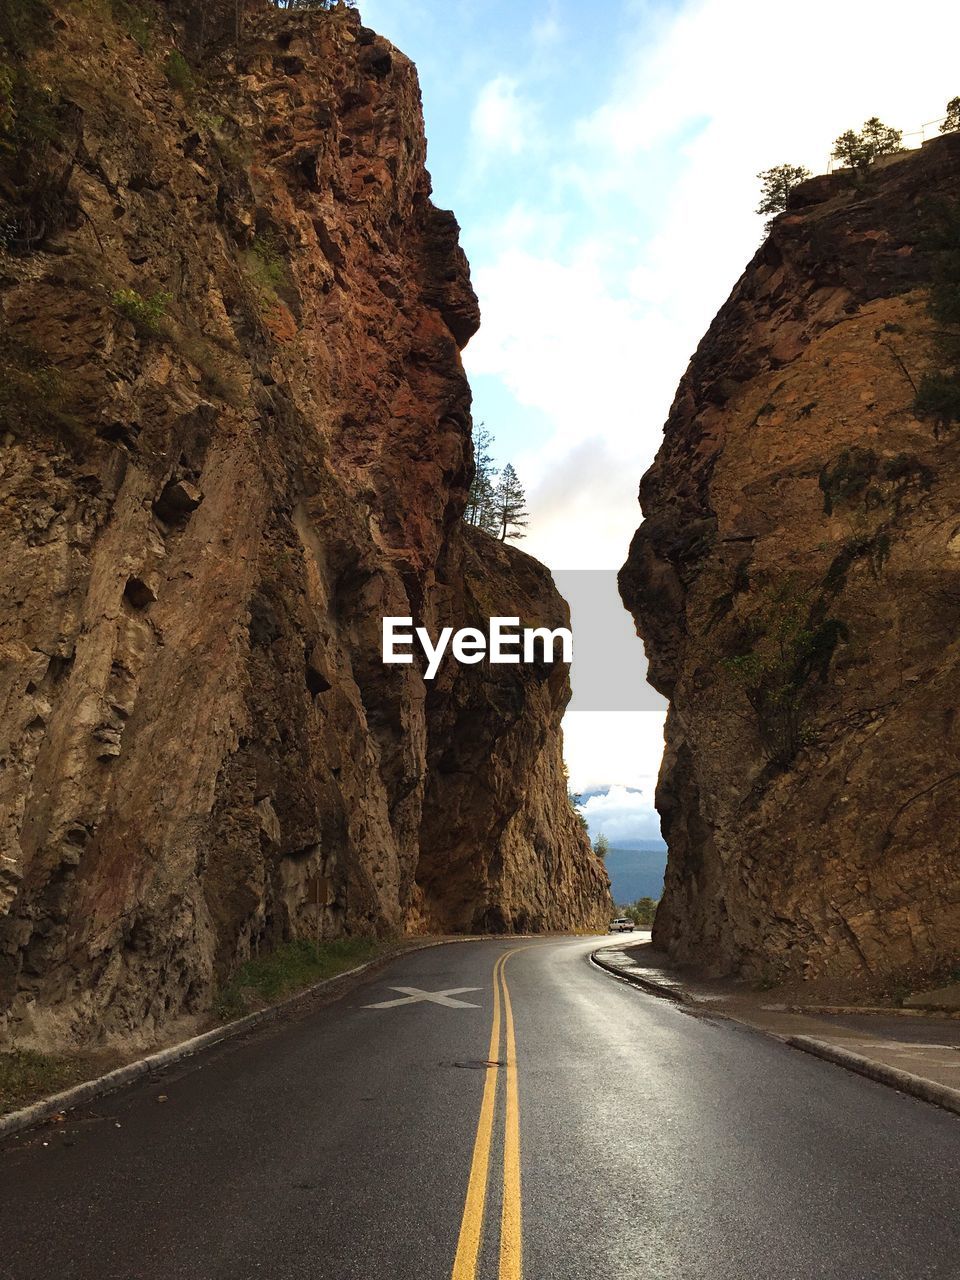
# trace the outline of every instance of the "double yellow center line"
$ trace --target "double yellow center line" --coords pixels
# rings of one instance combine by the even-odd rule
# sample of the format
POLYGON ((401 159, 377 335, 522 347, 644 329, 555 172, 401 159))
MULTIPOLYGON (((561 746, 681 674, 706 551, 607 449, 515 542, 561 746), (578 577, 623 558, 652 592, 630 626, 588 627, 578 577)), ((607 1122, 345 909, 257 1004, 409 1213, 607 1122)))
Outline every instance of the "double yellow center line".
POLYGON ((457 1250, 451 1280, 476 1280, 483 1230, 492 1140, 497 1108, 501 1022, 505 1029, 506 1050, 503 1161, 503 1191, 500 1231, 499 1280, 522 1280, 522 1228, 518 1083, 515 1032, 510 995, 504 972, 506 962, 520 947, 499 956, 493 970, 493 1015, 487 1069, 457 1250))

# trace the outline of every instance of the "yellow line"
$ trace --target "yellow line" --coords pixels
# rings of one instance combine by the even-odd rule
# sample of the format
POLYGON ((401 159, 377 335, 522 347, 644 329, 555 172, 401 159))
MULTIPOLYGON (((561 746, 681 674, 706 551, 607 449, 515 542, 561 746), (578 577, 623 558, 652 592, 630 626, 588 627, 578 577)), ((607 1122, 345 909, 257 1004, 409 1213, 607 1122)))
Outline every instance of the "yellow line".
POLYGON ((506 1106, 504 1144, 503 1194, 501 1222, 499 1280, 522 1280, 522 1220, 518 1078, 515 1036, 511 1002, 503 965, 501 965, 500 980, 502 985, 506 1032, 506 1106))
MULTIPOLYGON (((482 1234, 491 1142, 495 1113, 498 1073, 498 1065, 490 1065, 487 1069, 466 1197, 456 1255, 451 1280, 475 1280, 482 1234)), ((496 1064, 499 1052, 501 1014, 500 1009, 499 974, 506 957, 501 955, 493 968, 493 1017, 488 1062, 496 1064)))

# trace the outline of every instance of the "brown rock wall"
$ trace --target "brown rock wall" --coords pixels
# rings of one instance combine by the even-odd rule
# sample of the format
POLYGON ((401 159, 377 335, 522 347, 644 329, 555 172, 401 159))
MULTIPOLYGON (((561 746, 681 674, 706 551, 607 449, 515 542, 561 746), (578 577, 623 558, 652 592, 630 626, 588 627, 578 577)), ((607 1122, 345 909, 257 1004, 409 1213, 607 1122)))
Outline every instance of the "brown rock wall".
POLYGON ((706 334, 679 388, 656 461, 640 485, 644 517, 621 573, 621 590, 647 646, 652 680, 671 700, 657 801, 671 852, 654 938, 678 959, 765 978, 842 978, 877 987, 954 967, 960 954, 960 871, 956 835, 960 806, 960 740, 955 711, 960 693, 960 565, 956 515, 960 491, 960 435, 914 413, 915 388, 937 359, 926 290, 935 266, 927 236, 941 208, 956 205, 960 181, 960 135, 948 135, 854 183, 847 174, 817 179, 799 189, 706 334))
POLYGON ((417 669, 380 664, 380 616, 407 613, 426 625, 470 611, 470 573, 504 614, 522 590, 532 612, 563 611, 548 574, 517 551, 465 542, 461 516, 471 468, 470 395, 458 353, 480 322, 453 216, 432 207, 417 81, 412 63, 347 12, 280 14, 267 5, 249 10, 239 53, 211 16, 206 54, 186 92, 169 85, 163 49, 200 35, 167 25, 163 8, 148 52, 94 3, 58 7, 30 65, 65 125, 39 158, 59 184, 55 201, 3 181, 8 250, 0 256, 0 375, 17 396, 0 394, 0 656, 0 1004, 7 1038, 43 1045, 134 1035, 149 1040, 166 1022, 205 1009, 217 981, 252 949, 316 929, 315 896, 326 897, 325 933, 488 927, 567 928, 600 924, 607 909, 606 880, 571 818, 559 769, 559 722, 567 694, 564 670, 542 681, 517 672, 492 682, 477 668, 455 677, 456 691, 428 690, 417 669), (485 741, 484 771, 450 783, 435 762, 485 741), (471 824, 449 845, 441 815, 454 806, 471 824), (470 718, 450 717, 451 699, 475 707, 470 718))

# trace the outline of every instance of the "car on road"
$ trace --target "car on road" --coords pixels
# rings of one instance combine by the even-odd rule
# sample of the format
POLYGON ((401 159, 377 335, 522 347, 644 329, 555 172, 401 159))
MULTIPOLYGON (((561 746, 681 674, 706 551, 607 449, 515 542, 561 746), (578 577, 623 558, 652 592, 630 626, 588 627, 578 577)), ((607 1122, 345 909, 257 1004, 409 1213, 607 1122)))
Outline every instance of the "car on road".
POLYGON ((633 920, 627 917, 618 917, 613 920, 609 927, 609 931, 614 932, 630 932, 634 931, 635 925, 633 920))

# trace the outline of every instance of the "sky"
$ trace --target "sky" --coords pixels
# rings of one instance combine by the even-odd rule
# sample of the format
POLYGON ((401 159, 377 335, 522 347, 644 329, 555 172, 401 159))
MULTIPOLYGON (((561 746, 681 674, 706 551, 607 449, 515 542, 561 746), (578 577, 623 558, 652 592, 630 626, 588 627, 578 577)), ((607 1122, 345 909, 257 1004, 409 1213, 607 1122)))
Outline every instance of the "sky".
MULTIPOLYGON (((474 394, 474 417, 493 431, 498 461, 512 461, 526 487, 531 517, 524 548, 556 570, 616 570, 639 520, 637 483, 655 453, 677 384, 695 347, 762 239, 763 219, 756 215, 759 171, 785 161, 824 173, 834 138, 873 114, 904 131, 909 146, 934 133, 948 100, 960 93, 960 5, 954 0, 917 0, 908 6, 876 0, 606 0, 359 0, 363 18, 416 61, 420 73, 435 203, 456 211, 481 306, 482 328, 463 353, 474 394)), ((662 751, 662 711, 569 711, 564 722, 567 761, 574 790, 614 784, 635 808, 638 836, 651 831, 653 787, 662 751)))

